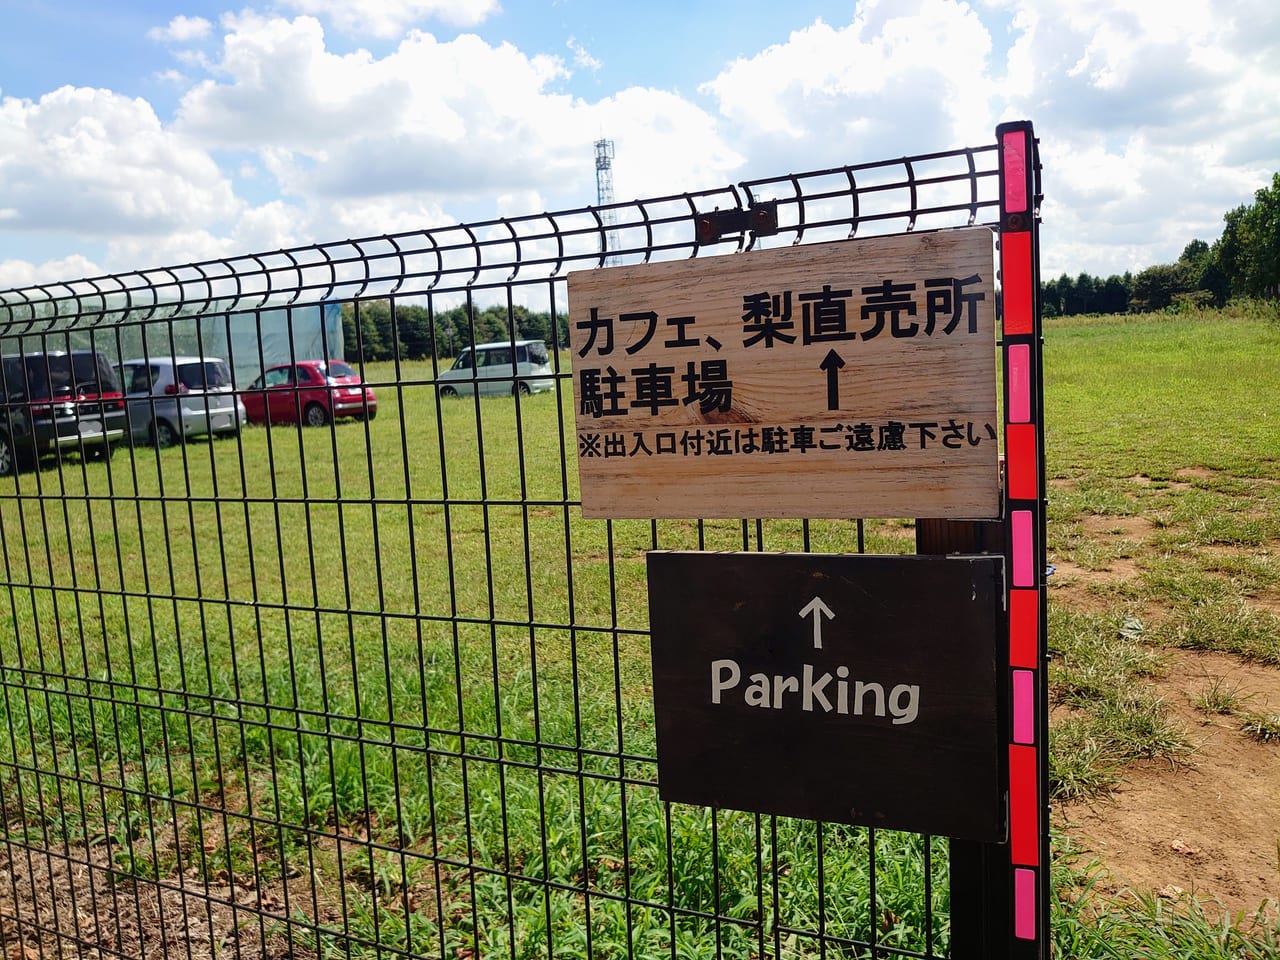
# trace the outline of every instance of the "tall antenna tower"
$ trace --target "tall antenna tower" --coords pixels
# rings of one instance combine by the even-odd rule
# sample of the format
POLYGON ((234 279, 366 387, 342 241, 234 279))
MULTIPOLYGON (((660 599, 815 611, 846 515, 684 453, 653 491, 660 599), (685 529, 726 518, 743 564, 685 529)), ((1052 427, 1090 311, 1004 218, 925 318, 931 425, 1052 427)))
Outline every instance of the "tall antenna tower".
POLYGON ((617 248, 617 238, 613 228, 617 223, 616 212, 612 207, 614 200, 612 170, 612 160, 615 154, 614 141, 599 138, 594 144, 595 150, 597 182, 597 204, 605 229, 602 238, 603 252, 605 256, 605 265, 617 264, 617 259, 609 253, 617 248))

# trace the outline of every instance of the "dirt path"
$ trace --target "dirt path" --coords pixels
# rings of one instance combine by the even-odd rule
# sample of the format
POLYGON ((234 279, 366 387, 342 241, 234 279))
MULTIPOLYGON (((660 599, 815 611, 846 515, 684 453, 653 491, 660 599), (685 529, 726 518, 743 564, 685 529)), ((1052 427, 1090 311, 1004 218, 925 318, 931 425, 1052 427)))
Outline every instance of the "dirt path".
POLYGON ((1109 870, 1103 887, 1115 893, 1128 885, 1175 898, 1185 892, 1221 902, 1232 913, 1255 914, 1266 901, 1266 915, 1275 918, 1280 898, 1280 743, 1260 743, 1242 732, 1240 720, 1227 716, 1207 716, 1194 706, 1194 697, 1217 682, 1248 697, 1248 709, 1260 713, 1280 713, 1280 669, 1242 662, 1230 655, 1173 651, 1163 676, 1156 684, 1160 696, 1181 719, 1197 749, 1187 766, 1151 761, 1126 767, 1120 787, 1111 797, 1094 802, 1066 804, 1054 810, 1055 823, 1109 870))

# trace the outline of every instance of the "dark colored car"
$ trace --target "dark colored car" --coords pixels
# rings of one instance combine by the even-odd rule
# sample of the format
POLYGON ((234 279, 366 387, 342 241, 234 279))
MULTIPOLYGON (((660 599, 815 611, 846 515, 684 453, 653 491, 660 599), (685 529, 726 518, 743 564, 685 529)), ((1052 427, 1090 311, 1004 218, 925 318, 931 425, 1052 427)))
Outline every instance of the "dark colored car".
POLYGON ((357 371, 342 361, 308 360, 269 367, 241 393, 247 419, 252 423, 301 423, 311 426, 320 426, 340 418, 374 419, 378 410, 374 388, 364 385, 357 371))
POLYGON ((0 476, 14 472, 20 464, 69 451, 77 452, 85 459, 108 459, 126 435, 127 417, 124 398, 115 372, 105 356, 92 350, 36 352, 0 357, 0 476))

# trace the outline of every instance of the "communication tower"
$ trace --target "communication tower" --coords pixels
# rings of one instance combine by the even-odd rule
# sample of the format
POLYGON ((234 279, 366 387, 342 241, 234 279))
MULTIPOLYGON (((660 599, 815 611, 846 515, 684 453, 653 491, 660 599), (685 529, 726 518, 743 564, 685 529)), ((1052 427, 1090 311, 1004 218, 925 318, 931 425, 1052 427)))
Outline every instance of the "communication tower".
POLYGON ((597 182, 597 205, 605 229, 602 235, 602 242, 606 265, 614 265, 618 260, 609 252, 617 249, 617 238, 613 228, 617 221, 616 212, 612 207, 614 200, 612 170, 612 160, 615 154, 614 141, 599 138, 594 144, 595 150, 597 182))

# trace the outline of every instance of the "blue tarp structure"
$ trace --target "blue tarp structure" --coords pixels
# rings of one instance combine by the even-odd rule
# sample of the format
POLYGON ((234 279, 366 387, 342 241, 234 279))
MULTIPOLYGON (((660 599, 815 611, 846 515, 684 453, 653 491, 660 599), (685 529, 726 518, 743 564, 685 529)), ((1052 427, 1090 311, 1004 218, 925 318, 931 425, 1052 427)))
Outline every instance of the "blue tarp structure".
POLYGON ((247 313, 213 314, 200 318, 200 342, 203 355, 222 357, 231 365, 236 388, 244 388, 267 367, 295 360, 320 359, 344 359, 344 344, 340 305, 332 302, 318 305, 272 308, 247 313))

